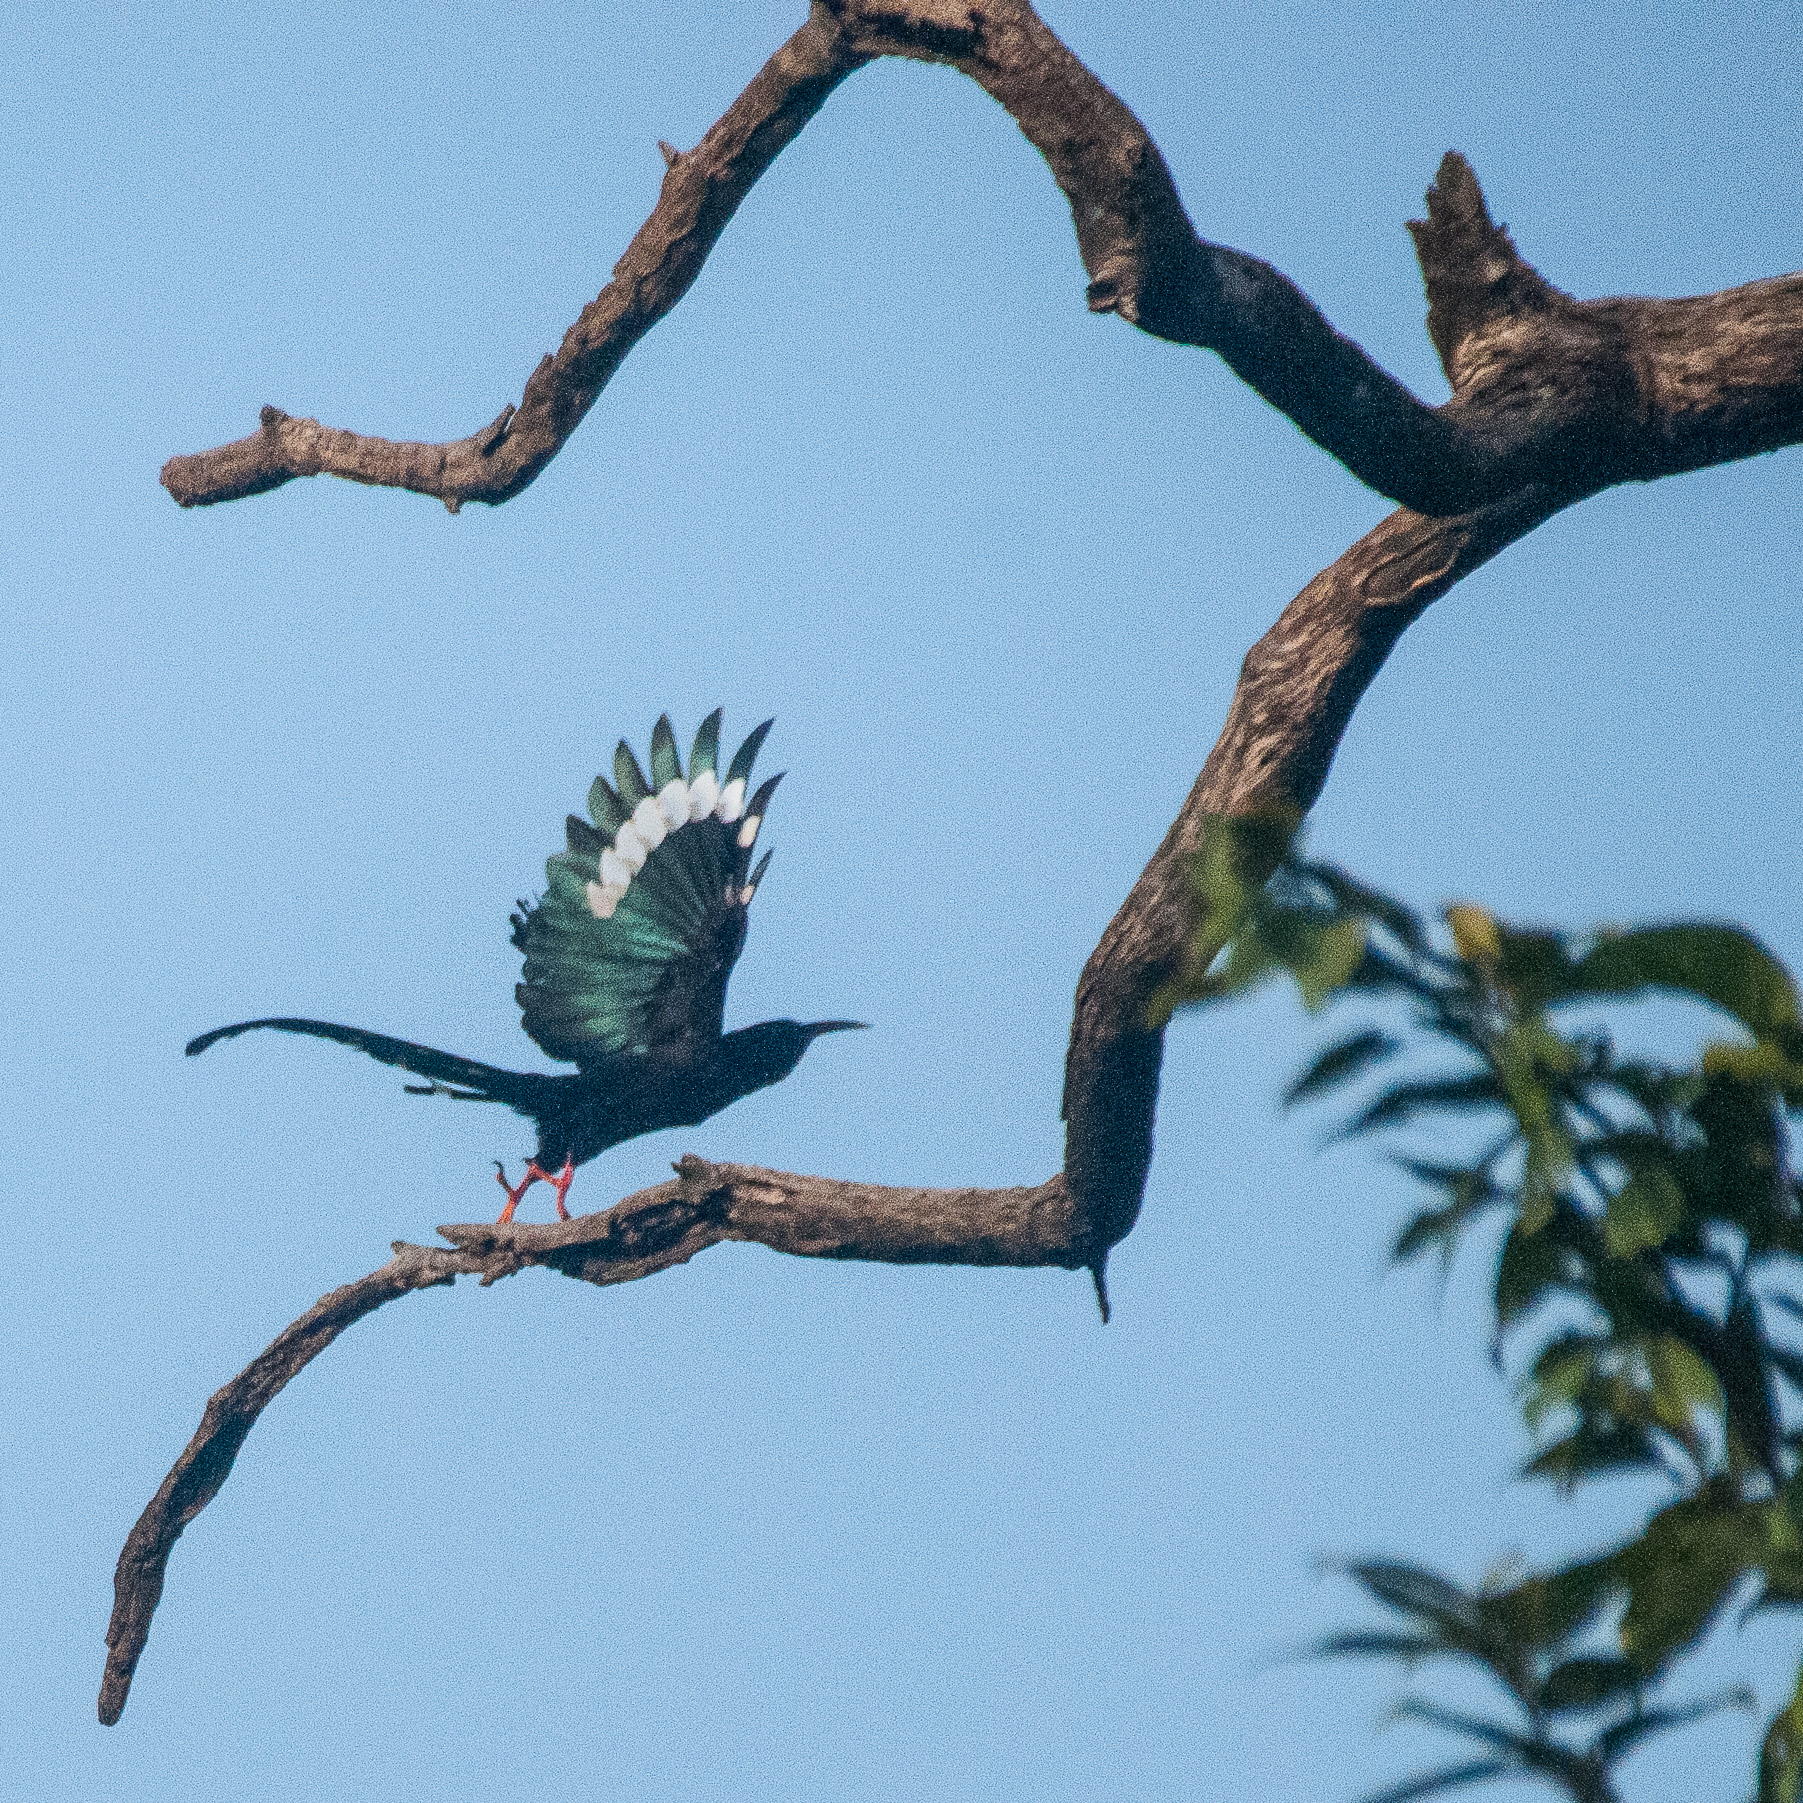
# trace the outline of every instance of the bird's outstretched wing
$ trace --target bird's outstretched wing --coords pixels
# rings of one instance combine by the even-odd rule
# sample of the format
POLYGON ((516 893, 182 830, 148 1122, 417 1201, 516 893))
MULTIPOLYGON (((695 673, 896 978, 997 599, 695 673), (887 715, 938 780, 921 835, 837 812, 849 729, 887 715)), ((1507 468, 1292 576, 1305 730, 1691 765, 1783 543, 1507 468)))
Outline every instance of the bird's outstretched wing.
POLYGON ((721 1036, 727 981, 744 942, 747 908, 769 857, 750 867, 759 827, 780 776, 769 779, 747 800, 750 771, 771 722, 759 726, 742 744, 722 780, 717 771, 719 709, 698 730, 685 775, 667 714, 659 719, 652 737, 649 780, 624 740, 614 755, 615 786, 598 776, 588 796, 593 827, 572 814, 567 821, 568 849, 548 859, 546 894, 512 917, 513 939, 524 955, 523 979, 516 990, 525 1029, 548 1055, 587 1067, 635 1054, 675 1063, 690 1062, 721 1036))

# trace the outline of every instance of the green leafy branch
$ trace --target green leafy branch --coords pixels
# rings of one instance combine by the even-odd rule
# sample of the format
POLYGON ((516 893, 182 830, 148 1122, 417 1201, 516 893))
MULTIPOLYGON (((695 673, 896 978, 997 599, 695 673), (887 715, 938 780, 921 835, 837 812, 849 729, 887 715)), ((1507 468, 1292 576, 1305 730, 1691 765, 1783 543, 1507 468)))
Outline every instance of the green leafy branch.
MULTIPOLYGON (((1803 1344, 1803 1192, 1789 1164, 1789 1116, 1803 1108, 1803 1011, 1791 973, 1762 943, 1737 927, 1697 921, 1583 935, 1511 927, 1475 905, 1447 908, 1443 934, 1398 902, 1292 852, 1289 821, 1214 821, 1194 866, 1199 922, 1185 963, 1153 1011, 1225 999, 1287 973, 1312 1011, 1347 996, 1404 1010, 1405 1035, 1368 1022, 1330 1043, 1288 1089, 1288 1102, 1343 1098, 1339 1139, 1408 1130, 1396 1162, 1430 1197, 1396 1237, 1395 1258, 1452 1257, 1480 1218, 1499 1221, 1492 1350, 1522 1346, 1521 1405, 1535 1448, 1524 1470, 1566 1490, 1627 1469, 1662 1473, 1676 1494, 1634 1536, 1598 1557, 1478 1594, 1408 1564, 1358 1564, 1352 1575, 1407 1624, 1397 1632, 1334 1636, 1324 1653, 1474 1660, 1509 1693, 1513 1719, 1489 1722, 1411 1698, 1401 1712, 1476 1740, 1480 1756, 1384 1792, 1387 1803, 1514 1773, 1534 1774, 1586 1803, 1613 1798, 1613 1767, 1644 1740, 1740 1697, 1739 1692, 1673 1708, 1648 1708, 1646 1697, 1737 1596, 1751 1609, 1803 1602, 1803 1344), (1685 1065, 1623 1052, 1597 1012, 1652 994, 1687 997, 1733 1025, 1685 1065), (1433 1059, 1423 1071, 1395 1061, 1425 1048, 1433 1059), (1594 1722, 1586 1743, 1568 1737, 1579 1720, 1594 1722)), ((1767 1730, 1758 1767, 1761 1803, 1796 1803, 1803 1770, 1803 1680, 1767 1730)))

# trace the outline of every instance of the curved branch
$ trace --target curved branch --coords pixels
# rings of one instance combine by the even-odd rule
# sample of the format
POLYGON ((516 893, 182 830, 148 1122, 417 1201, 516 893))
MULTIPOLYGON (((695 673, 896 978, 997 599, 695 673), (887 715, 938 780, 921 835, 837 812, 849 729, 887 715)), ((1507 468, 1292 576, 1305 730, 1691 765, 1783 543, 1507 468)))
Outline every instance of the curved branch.
POLYGON ((452 1283, 456 1275, 477 1268, 459 1252, 395 1245, 395 1257, 371 1275, 331 1292, 285 1331, 243 1371, 209 1398, 200 1426, 128 1536, 115 1569, 115 1601, 106 1636, 108 1654, 98 1705, 99 1720, 109 1726, 119 1719, 162 1592, 168 1558, 183 1530, 220 1490, 245 1439, 263 1409, 290 1379, 349 1326, 385 1303, 417 1289, 452 1283))
POLYGON ((1044 157, 1070 205, 1092 310, 1115 313, 1156 337, 1216 351, 1242 380, 1376 491, 1428 515, 1454 515, 1490 503, 1533 481, 1584 491, 1751 454, 1803 436, 1803 283, 1794 278, 1698 300, 1574 302, 1532 271, 1488 217, 1471 170, 1449 155, 1415 233, 1430 297, 1429 323, 1455 398, 1430 408, 1335 329, 1294 284, 1265 262, 1198 237, 1161 153, 1137 118, 1021 0, 816 0, 810 15, 690 154, 663 147, 668 168, 657 204, 600 293, 528 380, 522 398, 480 431, 448 444, 386 441, 264 407, 256 433, 211 451, 169 459, 161 481, 184 507, 242 498, 320 473, 437 496, 455 513, 467 501, 501 504, 530 484, 577 427, 634 344, 683 297, 746 193, 849 73, 878 56, 930 61, 960 69, 1005 108, 1044 157), (1731 376, 1707 349, 1725 328, 1733 344, 1731 376))
POLYGON ((634 1281, 673 1267, 726 1240, 750 1241, 799 1256, 905 1263, 1091 1270, 1106 1321, 1105 1258, 1136 1220, 1150 1161, 1164 1032, 1146 1028, 1146 1004, 1174 967, 1196 925, 1186 867, 1209 813, 1251 813, 1286 804, 1303 810, 1317 797, 1356 703, 1407 626, 1454 583, 1545 518, 1557 503, 1534 489, 1485 511, 1447 522, 1396 512, 1307 586, 1247 656, 1224 730, 1176 820, 1092 954, 1079 983, 1066 1069, 1065 1171, 1032 1188, 942 1190, 864 1184, 684 1157, 676 1179, 633 1194, 610 1209, 557 1224, 457 1225, 438 1229, 455 1250, 395 1244, 395 1258, 368 1277, 329 1294, 209 1400, 200 1427, 130 1534, 118 1562, 99 1719, 118 1721, 161 1594, 168 1556, 184 1528, 218 1491, 261 1409, 348 1325, 400 1295, 474 1274, 485 1286, 534 1265, 600 1285, 634 1281))
POLYGON ((168 460, 161 482, 182 506, 206 505, 269 491, 296 477, 325 473, 376 486, 403 488, 441 499, 454 514, 467 500, 501 504, 526 488, 568 439, 634 344, 686 294, 726 225, 756 180, 860 61, 838 29, 819 10, 781 47, 691 154, 664 150, 667 167, 657 205, 614 269, 612 278, 530 376, 518 407, 510 404, 484 429, 448 445, 392 441, 327 427, 266 405, 258 432, 215 450, 168 460))
POLYGON ((346 1326, 395 1297, 469 1273, 487 1284, 534 1264, 603 1285, 649 1276, 725 1239, 752 1240, 802 1256, 1092 1270, 1100 1297, 1107 1253, 1133 1226, 1149 1167, 1163 1040, 1146 1013, 1197 927, 1187 868, 1208 815, 1306 810, 1317 798, 1356 704, 1407 626, 1460 579, 1562 508, 1604 487, 1735 459, 1803 438, 1803 278, 1788 277, 1694 300, 1574 302, 1520 260, 1461 159, 1445 159, 1414 234, 1428 289, 1428 326, 1455 392, 1445 409, 1424 409, 1346 342, 1275 271, 1194 238, 1161 158, 1133 117, 1018 0, 987 5, 820 0, 810 18, 690 157, 673 155, 658 206, 599 298, 534 376, 522 405, 459 446, 393 446, 267 411, 254 439, 169 466, 164 479, 185 505, 248 494, 321 470, 462 500, 502 500, 526 485, 568 436, 632 343, 681 297, 745 191, 845 74, 876 54, 952 62, 992 92, 1046 156, 1071 202, 1095 304, 1170 338, 1209 346, 1373 485, 1414 497, 1313 580, 1247 655, 1224 728, 1184 806, 1087 962, 1078 985, 1064 1082, 1065 1169, 1034 1188, 944 1191, 879 1187, 685 1159, 676 1179, 568 1224, 444 1227, 451 1249, 398 1246, 390 1264, 323 1299, 209 1401, 201 1426, 127 1540, 118 1565, 101 1720, 119 1719, 177 1537, 218 1490, 263 1406, 346 1326))
POLYGON ((1079 980, 1065 1071, 1066 1180, 1100 1258, 1131 1229, 1138 1212, 1150 1162, 1163 1034, 1146 1026, 1148 1004, 1175 971, 1197 923, 1188 869, 1208 816, 1306 812, 1317 798, 1356 705, 1406 628, 1456 583, 1566 504, 1549 489, 1534 486, 1488 508, 1451 519, 1431 519, 1403 510, 1393 513, 1306 586, 1247 655, 1222 732, 1175 820, 1091 955, 1079 980))
POLYGON ((167 1561, 181 1533, 220 1490, 252 1426, 276 1395, 346 1328, 389 1301, 472 1274, 485 1286, 535 1265, 599 1285, 632 1281, 685 1262, 706 1247, 728 1240, 752 1240, 799 1255, 903 1263, 1078 1267, 1069 1198, 1059 1177, 1034 1188, 939 1190, 863 1185, 689 1158, 679 1161, 677 1179, 631 1195, 610 1209, 555 1224, 462 1225, 438 1229, 455 1250, 395 1243, 393 1259, 370 1275, 326 1295, 208 1401, 201 1424, 129 1535, 118 1560, 98 1714, 104 1725, 119 1721, 162 1593, 167 1561))

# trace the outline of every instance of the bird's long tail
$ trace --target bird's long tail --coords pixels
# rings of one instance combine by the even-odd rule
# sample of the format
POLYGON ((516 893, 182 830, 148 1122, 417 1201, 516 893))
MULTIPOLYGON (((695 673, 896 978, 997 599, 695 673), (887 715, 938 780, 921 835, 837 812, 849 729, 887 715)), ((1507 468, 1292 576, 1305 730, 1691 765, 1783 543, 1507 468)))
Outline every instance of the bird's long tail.
POLYGON ((527 1073, 512 1072, 411 1042, 336 1023, 294 1018, 267 1018, 228 1025, 194 1038, 185 1048, 186 1055, 194 1057, 216 1042, 254 1029, 265 1028, 329 1039, 362 1051, 379 1061, 430 1079, 432 1087, 449 1086, 442 1091, 465 1099, 481 1099, 516 1105, 528 1099, 528 1092, 546 1080, 527 1073))

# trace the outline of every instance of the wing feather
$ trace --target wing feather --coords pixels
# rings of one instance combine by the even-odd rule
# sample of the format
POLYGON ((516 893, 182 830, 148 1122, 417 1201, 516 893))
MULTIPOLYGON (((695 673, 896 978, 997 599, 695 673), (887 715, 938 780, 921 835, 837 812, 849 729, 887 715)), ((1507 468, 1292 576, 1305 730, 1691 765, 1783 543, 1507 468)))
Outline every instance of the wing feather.
MULTIPOLYGON (((517 993, 526 1030, 548 1055, 586 1067, 633 1054, 682 1063, 697 1057, 721 1035, 727 983, 744 941, 749 897, 746 883, 753 847, 740 845, 745 819, 722 820, 719 805, 698 820, 682 818, 679 789, 671 800, 668 786, 685 780, 667 715, 653 733, 650 782, 623 740, 612 765, 617 790, 598 777, 589 797, 594 828, 572 816, 567 829, 568 849, 548 859, 546 892, 513 916, 513 940, 525 956, 517 993), (649 796, 664 796, 680 821, 644 857, 622 890, 606 887, 600 856, 613 847, 628 817, 649 796)), ((716 794, 718 712, 704 721, 691 753, 690 781, 708 775, 704 796, 716 794)), ((728 777, 747 778, 770 722, 749 735, 732 762, 728 777)), ((758 791, 759 810, 767 804, 773 781, 758 791)))

